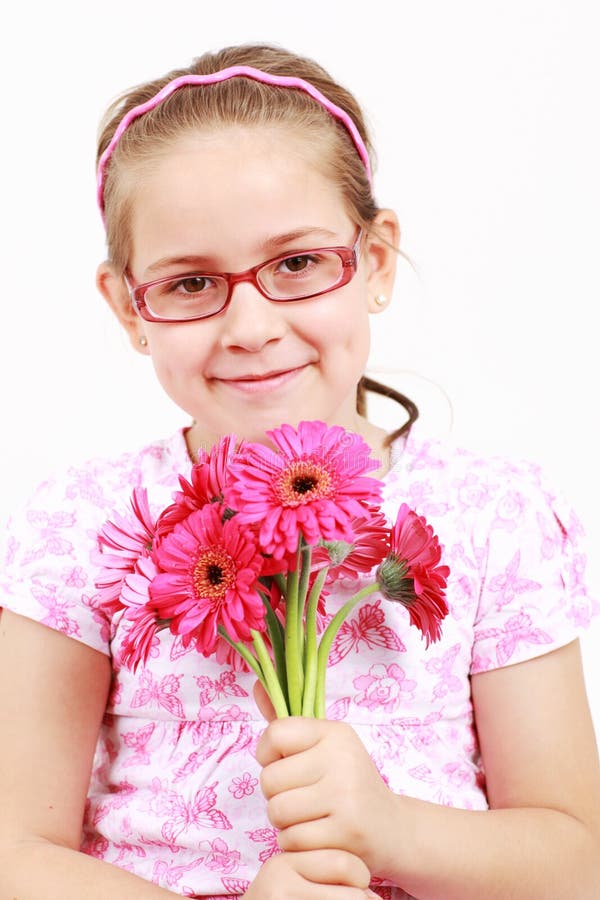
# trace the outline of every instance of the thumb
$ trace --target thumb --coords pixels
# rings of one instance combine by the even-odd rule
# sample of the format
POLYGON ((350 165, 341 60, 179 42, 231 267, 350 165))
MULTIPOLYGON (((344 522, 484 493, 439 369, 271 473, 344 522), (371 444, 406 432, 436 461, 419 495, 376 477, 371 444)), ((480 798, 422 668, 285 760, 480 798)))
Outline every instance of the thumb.
POLYGON ((257 680, 254 685, 253 692, 255 701, 259 710, 266 720, 269 722, 276 718, 276 713, 269 697, 264 687, 261 682, 257 680))

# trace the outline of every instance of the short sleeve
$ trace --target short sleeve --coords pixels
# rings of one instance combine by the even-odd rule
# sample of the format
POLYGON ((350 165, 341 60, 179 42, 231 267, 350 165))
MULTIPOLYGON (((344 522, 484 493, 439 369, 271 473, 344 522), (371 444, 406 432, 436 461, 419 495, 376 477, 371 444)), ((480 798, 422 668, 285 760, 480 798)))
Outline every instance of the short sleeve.
POLYGON ((506 463, 496 471, 494 494, 485 526, 486 534, 480 530, 475 539, 481 570, 481 592, 475 620, 471 675, 534 658, 566 644, 577 638, 600 610, 600 606, 588 593, 584 580, 586 564, 583 528, 575 513, 562 495, 553 490, 538 467, 529 464, 513 465, 506 463))
POLYGON ((100 608, 94 584, 95 570, 91 557, 99 525, 106 513, 92 502, 82 500, 81 491, 74 491, 72 483, 66 478, 46 480, 35 490, 28 503, 23 505, 6 523, 2 542, 3 564, 0 580, 0 606, 46 625, 109 656, 110 622, 100 608))

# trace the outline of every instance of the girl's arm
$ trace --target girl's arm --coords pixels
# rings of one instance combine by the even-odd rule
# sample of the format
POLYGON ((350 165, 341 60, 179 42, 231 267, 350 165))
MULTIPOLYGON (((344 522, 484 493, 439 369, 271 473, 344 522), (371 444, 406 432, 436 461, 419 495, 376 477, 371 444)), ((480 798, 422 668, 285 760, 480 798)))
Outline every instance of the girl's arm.
POLYGON ((392 794, 382 783, 356 734, 344 723, 282 720, 271 723, 258 746, 258 758, 264 766, 262 780, 272 824, 281 828, 280 845, 286 850, 305 850, 320 846, 342 847, 362 857, 374 875, 386 878, 421 900, 562 900, 597 900, 600 890, 600 767, 584 686, 578 643, 574 643, 530 661, 472 677, 472 688, 491 811, 464 811, 392 794))
POLYGON ((118 868, 79 852, 84 809, 96 742, 105 708, 111 679, 110 661, 104 654, 45 626, 5 610, 0 612, 0 810, 0 900, 82 900, 104 900, 108 897, 130 900, 158 900, 173 894, 118 868))

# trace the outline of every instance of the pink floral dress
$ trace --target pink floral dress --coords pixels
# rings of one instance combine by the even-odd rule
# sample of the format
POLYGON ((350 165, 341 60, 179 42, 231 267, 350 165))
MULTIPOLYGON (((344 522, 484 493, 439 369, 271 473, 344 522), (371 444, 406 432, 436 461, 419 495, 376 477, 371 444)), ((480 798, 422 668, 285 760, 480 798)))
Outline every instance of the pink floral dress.
MULTIPOLYGON (((93 460, 41 485, 27 506, 8 523, 3 580, 3 605, 97 649, 113 658, 113 685, 97 746, 82 833, 82 851, 128 870, 182 896, 225 897, 241 896, 263 862, 278 851, 277 836, 266 817, 254 747, 265 725, 252 700, 253 675, 222 666, 184 647, 167 630, 159 635, 147 665, 133 673, 117 664, 121 613, 109 620, 99 607, 94 584, 97 571, 91 561, 99 528, 114 511, 125 512, 133 486, 148 486, 151 506, 156 513, 170 502, 179 473, 189 475, 190 467, 182 431, 172 437, 111 461, 93 460)), ((342 627, 332 649, 328 682, 328 715, 354 726, 391 790, 436 803, 477 810, 486 809, 485 779, 478 751, 470 692, 470 675, 540 656, 573 640, 600 607, 587 595, 583 580, 585 558, 579 545, 582 529, 576 517, 550 489, 535 465, 481 458, 439 442, 399 441, 395 445, 394 465, 385 479, 384 509, 392 520, 403 501, 425 516, 439 536, 451 572, 448 587, 449 615, 444 621, 441 641, 426 648, 404 609, 373 594, 356 609, 342 627)), ((357 587, 356 582, 341 583, 327 602, 332 614, 357 587)), ((383 898, 407 898, 401 889, 374 878, 374 888, 383 898)))

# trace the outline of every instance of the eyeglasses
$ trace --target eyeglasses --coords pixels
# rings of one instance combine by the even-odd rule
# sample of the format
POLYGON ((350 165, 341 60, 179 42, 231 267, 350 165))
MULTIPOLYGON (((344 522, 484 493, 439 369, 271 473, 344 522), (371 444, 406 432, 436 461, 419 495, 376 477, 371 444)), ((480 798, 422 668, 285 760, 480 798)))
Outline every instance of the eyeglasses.
POLYGON ((223 311, 230 302, 234 285, 249 281, 267 299, 278 302, 288 302, 312 298, 332 291, 348 283, 357 271, 362 230, 359 230, 353 247, 332 247, 304 250, 278 256, 240 273, 191 272, 136 285, 129 272, 124 277, 133 304, 141 317, 152 322, 186 322, 211 317, 223 311))

